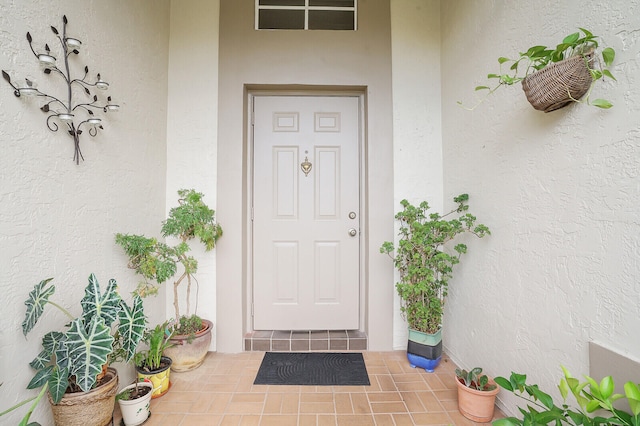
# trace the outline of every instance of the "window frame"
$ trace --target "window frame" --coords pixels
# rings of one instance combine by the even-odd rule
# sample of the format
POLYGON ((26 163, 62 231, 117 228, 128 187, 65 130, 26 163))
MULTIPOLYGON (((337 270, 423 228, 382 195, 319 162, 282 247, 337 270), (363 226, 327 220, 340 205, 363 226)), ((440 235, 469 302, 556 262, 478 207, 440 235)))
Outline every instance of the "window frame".
POLYGON ((333 30, 334 31, 357 31, 357 26, 358 20, 357 18, 358 0, 353 0, 353 6, 310 6, 309 4, 310 0, 304 0, 304 5, 297 6, 285 5, 260 5, 260 0, 255 0, 254 23, 254 29, 260 31, 284 31, 289 30, 302 31, 333 31, 330 29, 309 29, 309 11, 332 11, 353 12, 353 30, 333 30), (304 10, 304 28, 288 28, 284 29, 264 28, 259 28, 259 18, 261 10, 304 10))

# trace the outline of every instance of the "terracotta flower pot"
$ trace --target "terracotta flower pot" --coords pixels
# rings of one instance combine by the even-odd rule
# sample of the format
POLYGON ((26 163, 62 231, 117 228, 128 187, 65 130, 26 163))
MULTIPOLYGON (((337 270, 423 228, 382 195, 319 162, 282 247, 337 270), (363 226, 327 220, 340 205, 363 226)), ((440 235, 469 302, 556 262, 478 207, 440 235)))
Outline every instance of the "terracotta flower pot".
POLYGON ((496 385, 495 389, 488 391, 481 391, 470 388, 460 382, 458 378, 454 376, 458 390, 458 408, 460 413, 465 417, 475 422, 484 423, 489 422, 493 419, 495 404, 495 399, 500 389, 492 379, 488 379, 490 384, 496 385))

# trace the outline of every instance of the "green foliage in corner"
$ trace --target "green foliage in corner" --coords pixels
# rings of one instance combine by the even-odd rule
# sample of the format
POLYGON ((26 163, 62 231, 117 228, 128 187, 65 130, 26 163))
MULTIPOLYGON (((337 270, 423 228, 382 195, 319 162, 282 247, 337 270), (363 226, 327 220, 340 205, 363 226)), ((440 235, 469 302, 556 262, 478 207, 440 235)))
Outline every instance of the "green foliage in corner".
POLYGON ((629 381, 624 386, 625 395, 614 393, 614 382, 611 376, 604 377, 599 383, 589 376, 585 376, 585 382, 571 376, 567 369, 562 367, 564 375, 558 386, 563 400, 562 404, 556 404, 551 396, 541 390, 537 384, 526 384, 526 375, 512 372, 510 378, 498 377, 494 380, 503 388, 528 402, 526 408, 519 408, 521 416, 504 418, 493 422, 493 426, 545 425, 549 424, 562 425, 617 425, 640 426, 640 385, 629 381), (614 402, 627 398, 628 410, 614 407, 614 402), (570 393, 575 401, 575 405, 571 405, 567 400, 570 393))

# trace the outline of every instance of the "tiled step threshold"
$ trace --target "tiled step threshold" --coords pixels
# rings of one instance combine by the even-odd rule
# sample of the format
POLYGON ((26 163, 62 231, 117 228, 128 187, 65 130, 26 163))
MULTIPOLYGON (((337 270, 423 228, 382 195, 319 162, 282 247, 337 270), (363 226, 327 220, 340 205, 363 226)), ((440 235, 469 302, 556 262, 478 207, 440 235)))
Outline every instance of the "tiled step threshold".
POLYGON ((356 330, 290 331, 271 330, 267 331, 255 331, 245 334, 244 339, 244 351, 251 351, 297 352, 316 351, 364 350, 368 349, 368 339, 366 333, 356 330))

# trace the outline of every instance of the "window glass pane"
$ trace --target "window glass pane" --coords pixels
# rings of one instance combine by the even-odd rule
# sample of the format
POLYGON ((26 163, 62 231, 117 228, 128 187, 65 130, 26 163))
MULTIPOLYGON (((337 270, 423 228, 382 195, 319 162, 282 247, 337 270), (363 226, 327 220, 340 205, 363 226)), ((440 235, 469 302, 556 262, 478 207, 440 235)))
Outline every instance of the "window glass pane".
POLYGON ((259 5, 264 6, 303 6, 305 5, 305 1, 303 0, 259 0, 259 5))
POLYGON ((354 0, 309 0, 309 6, 319 6, 340 7, 354 7, 354 0))
POLYGON ((320 11, 310 10, 309 15, 308 28, 315 30, 354 30, 354 13, 351 11, 341 12, 343 11, 326 11, 318 10, 320 11))
POLYGON ((267 9, 259 11, 259 29, 304 29, 304 10, 271 10, 267 9))

